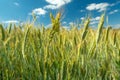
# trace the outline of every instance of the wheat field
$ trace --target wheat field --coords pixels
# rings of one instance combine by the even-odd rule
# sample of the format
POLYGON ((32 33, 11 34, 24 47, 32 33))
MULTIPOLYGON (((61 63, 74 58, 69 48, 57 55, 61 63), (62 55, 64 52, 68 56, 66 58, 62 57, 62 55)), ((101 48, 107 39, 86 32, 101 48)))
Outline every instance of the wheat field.
POLYGON ((104 21, 104 14, 102 15, 98 25, 98 29, 93 29, 89 27, 90 22, 90 18, 87 18, 84 23, 84 27, 80 29, 76 28, 76 26, 69 30, 64 28, 60 26, 60 17, 61 17, 60 13, 58 13, 55 18, 51 13, 50 16, 52 24, 52 26, 51 27, 46 29, 44 26, 40 27, 35 27, 34 22, 35 18, 32 23, 26 23, 22 25, 9 24, 7 28, 5 28, 1 23, 0 26, 0 80, 119 80, 120 78, 120 30, 118 29, 112 29, 111 26, 107 26, 107 28, 103 28, 104 21))

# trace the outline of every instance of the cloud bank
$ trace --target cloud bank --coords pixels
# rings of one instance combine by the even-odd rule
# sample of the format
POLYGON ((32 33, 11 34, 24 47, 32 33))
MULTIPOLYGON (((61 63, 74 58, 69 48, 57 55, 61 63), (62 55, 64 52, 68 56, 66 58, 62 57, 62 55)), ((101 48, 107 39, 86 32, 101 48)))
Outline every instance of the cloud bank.
POLYGON ((44 9, 57 9, 66 4, 70 3, 72 0, 44 0, 48 3, 50 3, 48 5, 44 6, 44 9))

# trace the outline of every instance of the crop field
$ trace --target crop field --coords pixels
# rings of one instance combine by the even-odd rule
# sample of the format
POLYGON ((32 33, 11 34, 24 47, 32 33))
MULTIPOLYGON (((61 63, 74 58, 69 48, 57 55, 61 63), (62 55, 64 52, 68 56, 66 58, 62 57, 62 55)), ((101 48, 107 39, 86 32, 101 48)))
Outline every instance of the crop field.
POLYGON ((34 17, 33 21, 34 22, 22 24, 24 25, 9 24, 7 28, 4 28, 3 24, 0 24, 0 80, 120 80, 120 30, 118 29, 112 29, 110 25, 105 28, 103 28, 104 21, 105 15, 103 14, 102 13, 101 18, 97 27, 97 29, 93 29, 89 27, 90 22, 90 18, 89 17, 85 19, 83 28, 79 29, 75 26, 69 30, 60 26, 60 21, 61 15, 62 14, 58 13, 55 18, 51 13, 50 15, 52 26, 49 28, 45 28, 44 26, 36 27, 34 24, 35 19, 34 17))

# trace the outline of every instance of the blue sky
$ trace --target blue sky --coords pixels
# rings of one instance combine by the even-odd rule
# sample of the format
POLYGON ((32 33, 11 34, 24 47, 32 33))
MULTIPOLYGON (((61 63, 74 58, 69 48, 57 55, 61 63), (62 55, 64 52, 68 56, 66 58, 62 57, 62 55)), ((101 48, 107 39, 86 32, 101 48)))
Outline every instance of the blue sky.
POLYGON ((37 23, 44 24, 45 26, 50 25, 51 21, 50 23, 49 13, 51 12, 55 15, 58 11, 62 11, 63 14, 61 22, 62 24, 62 26, 68 26, 69 24, 73 24, 75 22, 80 22, 88 14, 92 16, 91 19, 91 24, 92 26, 96 26, 98 24, 100 17, 101 14, 105 11, 106 11, 106 15, 108 16, 109 25, 111 25, 116 28, 116 27, 120 27, 120 0, 1 0, 0 3, 0 23, 15 23, 24 22, 30 19, 31 19, 31 13, 34 13, 37 17, 37 23))

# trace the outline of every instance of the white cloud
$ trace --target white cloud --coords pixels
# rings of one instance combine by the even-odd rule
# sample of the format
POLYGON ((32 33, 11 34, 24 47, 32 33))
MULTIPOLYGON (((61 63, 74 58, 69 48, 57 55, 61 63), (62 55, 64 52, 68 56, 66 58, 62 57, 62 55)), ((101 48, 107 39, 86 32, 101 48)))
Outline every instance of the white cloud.
POLYGON ((120 4, 120 0, 117 1, 117 2, 110 4, 106 2, 102 3, 97 3, 99 4, 94 3, 90 4, 86 7, 86 9, 91 11, 94 10, 98 10, 98 12, 101 12, 107 10, 108 7, 110 7, 120 4))
POLYGON ((120 0, 119 0, 115 3, 112 3, 111 6, 114 6, 120 4, 120 0))
POLYGON ((80 19, 82 20, 86 18, 82 17, 80 19))
POLYGON ((112 2, 111 6, 115 6, 117 4, 113 3, 112 2))
POLYGON ((93 25, 99 23, 99 21, 91 21, 90 24, 93 25))
POLYGON ((55 9, 59 8, 55 5, 47 5, 43 7, 45 8, 43 9, 55 9))
POLYGON ((68 30, 70 29, 70 26, 65 25, 63 26, 62 27, 68 30))
POLYGON ((120 28, 120 24, 116 24, 111 26, 114 28, 120 28))
POLYGON ((19 6, 19 3, 15 2, 13 4, 17 6, 19 6))
POLYGON ((68 23, 64 21, 63 23, 62 21, 62 24, 66 24, 68 23))
POLYGON ((45 6, 44 5, 44 9, 57 9, 66 4, 70 3, 72 0, 44 0, 48 3, 50 4, 45 6))
POLYGON ((85 10, 80 10, 80 12, 85 12, 85 10))
MULTIPOLYGON (((96 21, 100 20, 100 16, 98 16, 94 18, 89 19, 92 21, 96 21)), ((79 18, 82 20, 86 18, 84 17, 79 18)))
MULTIPOLYGON (((32 13, 34 13, 34 14, 39 16, 40 15, 44 15, 48 12, 47 11, 41 8, 37 8, 33 10, 32 13)), ((31 14, 30 12, 29 14, 31 14)))
POLYGON ((101 16, 96 16, 98 17, 91 18, 91 20, 90 24, 94 25, 95 24, 99 23, 100 17, 101 16))
POLYGON ((91 21, 96 21, 100 20, 100 16, 98 16, 96 17, 91 19, 91 21))
POLYGON ((69 22, 69 25, 74 25, 74 23, 73 22, 69 22))
POLYGON ((106 10, 108 6, 109 8, 110 4, 108 3, 101 3, 97 4, 95 3, 91 3, 93 4, 89 4, 86 8, 86 9, 91 11, 94 10, 98 10, 98 12, 101 12, 106 10))
MULTIPOLYGON (((91 25, 96 24, 99 22, 100 18, 100 16, 96 16, 98 17, 91 18, 90 21, 91 21, 90 24, 93 24, 91 25)), ((79 18, 82 20, 86 18, 84 17, 79 18)))
POLYGON ((110 12, 109 13, 109 14, 113 14, 117 12, 118 12, 118 10, 114 10, 110 12))
POLYGON ((52 27, 52 26, 51 22, 50 24, 48 24, 45 26, 46 28, 51 27, 52 27))
POLYGON ((2 22, 7 24, 10 23, 19 23, 19 21, 15 20, 9 20, 8 21, 4 21, 2 22))

